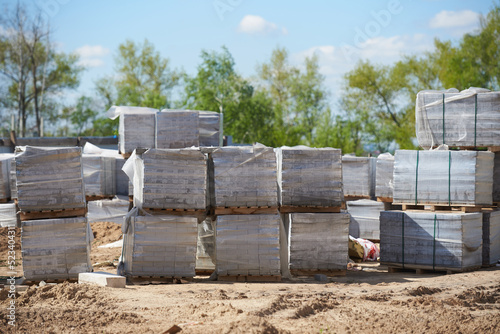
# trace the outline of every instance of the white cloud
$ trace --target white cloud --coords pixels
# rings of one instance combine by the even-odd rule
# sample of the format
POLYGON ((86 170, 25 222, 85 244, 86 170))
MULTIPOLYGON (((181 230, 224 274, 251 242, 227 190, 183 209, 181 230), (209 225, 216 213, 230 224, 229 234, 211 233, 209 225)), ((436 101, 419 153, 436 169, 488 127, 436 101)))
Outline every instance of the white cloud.
POLYGON ((430 28, 448 28, 469 27, 473 25, 477 25, 479 21, 479 13, 470 10, 454 11, 449 11, 443 10, 437 14, 430 20, 429 24, 430 28))
POLYGON ((104 65, 102 58, 110 53, 110 50, 100 45, 85 45, 76 49, 75 53, 79 55, 80 57, 79 65, 87 67, 99 67, 104 65))
POLYGON ((238 31, 242 33, 251 34, 257 34, 266 35, 272 33, 279 33, 285 35, 289 33, 285 27, 280 27, 276 24, 265 20, 265 19, 260 16, 252 15, 246 15, 240 22, 238 26, 238 31))

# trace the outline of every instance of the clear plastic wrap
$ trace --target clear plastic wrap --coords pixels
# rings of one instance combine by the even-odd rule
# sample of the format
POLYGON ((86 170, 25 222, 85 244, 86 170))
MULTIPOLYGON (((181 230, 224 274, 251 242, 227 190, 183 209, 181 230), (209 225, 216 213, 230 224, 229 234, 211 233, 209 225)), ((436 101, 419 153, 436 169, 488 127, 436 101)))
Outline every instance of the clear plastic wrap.
POLYGON ((394 184, 393 180, 394 162, 394 156, 389 153, 383 153, 378 156, 376 163, 376 175, 375 196, 383 198, 393 198, 393 192, 394 184))
POLYGON ((380 222, 379 220, 380 212, 384 210, 384 203, 365 199, 360 200, 347 202, 347 210, 351 216, 349 228, 349 234, 356 238, 361 238, 371 240, 380 240, 380 222))
POLYGON ((191 277, 195 276, 196 255, 197 251, 198 221, 197 217, 160 215, 138 216, 133 213, 126 218, 123 229, 124 233, 122 257, 124 265, 124 274, 128 276, 157 276, 180 277, 191 277))
POLYGON ((416 132, 419 145, 426 149, 444 144, 454 147, 500 146, 500 92, 491 92, 486 89, 472 87, 461 92, 455 89, 444 91, 422 91, 417 94, 415 116, 416 114, 416 132))
POLYGON ((17 194, 19 209, 24 212, 35 211, 86 208, 81 156, 81 147, 55 148, 46 148, 26 146, 27 147, 19 148, 15 158, 16 166, 16 178, 17 194))
POLYGON ((23 221, 21 238, 22 258, 24 277, 29 280, 70 279, 78 278, 78 273, 88 272, 92 271, 90 259, 90 251, 93 235, 90 226, 85 217, 79 217, 77 218, 66 218, 23 221))
POLYGON ((218 275, 281 275, 280 250, 280 230, 281 218, 279 214, 253 214, 251 215, 232 215, 218 216, 216 226, 216 270, 218 275))
POLYGON ((94 201, 90 201, 88 204, 88 211, 87 218, 90 223, 97 222, 112 222, 122 225, 124 218, 128 212, 129 206, 129 201, 127 196, 117 196, 112 199, 106 199, 94 201))
POLYGON ((215 270, 215 227, 214 229, 215 223, 211 218, 206 218, 202 223, 198 224, 198 239, 197 244, 196 265, 196 269, 199 270, 206 271, 215 270))
POLYGON ((116 184, 115 175, 116 159, 112 157, 101 156, 92 154, 82 154, 82 160, 85 189, 86 196, 114 196, 116 193, 116 184))
POLYGON ((6 199, 11 198, 10 183, 10 172, 11 162, 14 158, 14 154, 4 153, 6 154, 0 154, 0 199, 6 199))
POLYGON ((350 216, 348 213, 293 213, 288 216, 289 224, 285 224, 288 231, 289 245, 289 266, 290 270, 344 270, 347 268, 348 256, 348 235, 350 216))
POLYGON ((3 227, 14 226, 18 226, 17 214, 16 205, 15 203, 9 203, 3 204, 4 203, 0 204, 0 226, 3 227))
POLYGON ((334 207, 341 206, 343 199, 342 174, 342 157, 340 149, 326 148, 312 148, 304 146, 298 146, 294 147, 283 147, 276 150, 278 165, 278 183, 280 190, 280 204, 284 206, 305 206, 334 207))
POLYGON ((346 155, 342 157, 342 176, 343 180, 344 196, 368 198, 373 198, 375 195, 376 159, 369 157, 358 157, 346 155))
POLYGON ((478 151, 449 151, 443 150, 423 151, 399 150, 395 152, 394 175, 394 203, 421 205, 491 205, 493 189, 493 166, 494 154, 490 152, 478 151))
POLYGON ((500 210, 496 209, 498 210, 492 211, 483 211, 483 244, 482 263, 487 266, 497 264, 500 259, 500 210))
POLYGON ((207 157, 197 148, 187 148, 183 149, 150 149, 139 157, 134 152, 125 164, 123 168, 133 184, 134 198, 134 206, 141 208, 172 209, 206 209, 208 204, 207 181, 207 157))
POLYGON ((199 111, 199 140, 200 146, 210 147, 211 146, 215 147, 222 146, 223 131, 222 123, 223 125, 223 115, 219 113, 215 112, 203 111, 199 111))
POLYGON ((500 203, 500 152, 495 152, 494 165, 493 186, 493 202, 496 203, 500 203))
POLYGON ((214 168, 215 194, 215 206, 220 207, 278 206, 277 173, 276 157, 272 148, 259 144, 253 146, 223 147, 216 150, 212 153, 214 168))
POLYGON ((16 178, 17 180, 16 171, 16 165, 15 158, 14 158, 10 160, 10 162, 9 179, 11 199, 17 199, 17 191, 16 178))
POLYGON ((381 262, 410 266, 417 265, 429 269, 443 270, 450 269, 456 269, 461 270, 481 266, 482 262, 482 213, 442 213, 419 211, 382 211, 380 217, 380 225, 381 233, 380 240, 381 262))

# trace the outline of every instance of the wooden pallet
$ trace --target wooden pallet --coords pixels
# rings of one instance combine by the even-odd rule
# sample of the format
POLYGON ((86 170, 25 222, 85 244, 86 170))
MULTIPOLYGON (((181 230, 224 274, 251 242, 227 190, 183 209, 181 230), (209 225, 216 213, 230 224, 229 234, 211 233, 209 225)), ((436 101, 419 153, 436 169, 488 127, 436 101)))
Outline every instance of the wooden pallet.
POLYGON ((346 269, 316 269, 313 270, 309 269, 290 269, 290 273, 295 276, 313 276, 317 274, 322 274, 328 276, 345 276, 346 274, 346 269))
POLYGON ((182 284, 192 282, 193 277, 182 277, 160 276, 126 276, 127 284, 134 285, 162 284, 182 284))
POLYGON ((415 272, 415 274, 443 273, 450 274, 458 273, 469 272, 477 270, 481 268, 481 266, 476 266, 465 268, 453 268, 438 266, 433 267, 432 265, 405 264, 395 263, 381 262, 382 265, 388 265, 388 273, 404 272, 406 271, 415 272))
POLYGON ((281 276, 279 275, 232 275, 234 276, 228 275, 219 275, 218 277, 218 281, 239 282, 281 282, 281 276))
POLYGON ((196 269, 195 272, 197 276, 208 276, 213 275, 211 274, 215 271, 212 269, 196 269))
POLYGON ((453 206, 438 205, 424 204, 420 205, 406 204, 398 203, 394 203, 394 205, 402 205, 401 211, 417 210, 421 210, 434 212, 437 211, 456 211, 464 213, 480 212, 484 209, 492 206, 479 205, 473 206, 451 205, 453 206))
POLYGON ((11 201, 11 200, 10 196, 9 198, 6 198, 0 199, 0 203, 7 203, 11 201))
POLYGON ((393 198, 391 197, 377 197, 377 201, 380 202, 389 203, 393 203, 393 198))
POLYGON ((335 207, 329 207, 309 206, 281 206, 279 209, 280 213, 340 213, 341 211, 341 206, 335 207))
POLYGON ((478 147, 480 146, 473 147, 475 146, 455 146, 453 147, 449 147, 450 150, 462 150, 481 151, 500 152, 500 146, 478 147))
POLYGON ((371 199, 371 197, 369 196, 358 196, 348 195, 344 195, 344 200, 347 201, 354 201, 364 199, 371 199))
POLYGON ((217 207, 214 211, 215 215, 229 215, 250 214, 273 214, 278 212, 278 206, 253 206, 251 207, 217 207))
POLYGON ((61 218, 80 217, 84 217, 87 212, 87 208, 78 208, 74 209, 49 210, 38 211, 20 212, 20 219, 21 221, 41 219, 61 218))
POLYGON ((148 208, 143 208, 144 211, 152 215, 168 215, 189 216, 198 216, 203 215, 203 216, 207 214, 207 210, 197 209, 168 209, 148 208))
POLYGON ((101 196, 95 195, 91 196, 86 196, 86 200, 87 202, 91 201, 104 200, 110 200, 114 198, 116 196, 112 195, 105 196, 99 195, 101 196))

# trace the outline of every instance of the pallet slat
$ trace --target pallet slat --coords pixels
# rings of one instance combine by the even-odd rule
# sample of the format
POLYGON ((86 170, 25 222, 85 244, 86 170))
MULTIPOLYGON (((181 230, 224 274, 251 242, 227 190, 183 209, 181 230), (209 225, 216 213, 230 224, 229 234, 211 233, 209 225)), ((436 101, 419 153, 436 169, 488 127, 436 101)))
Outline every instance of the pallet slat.
POLYGON ((42 211, 20 212, 20 217, 21 221, 41 219, 54 218, 61 218, 80 217, 84 217, 87 212, 87 208, 80 208, 76 209, 72 209, 52 210, 42 211))
POLYGON ((231 276, 227 276, 223 275, 225 276, 218 276, 218 280, 220 281, 239 282, 281 282, 281 276, 275 275, 270 275, 264 276, 254 275, 256 276, 251 275, 245 276, 246 275, 231 276))

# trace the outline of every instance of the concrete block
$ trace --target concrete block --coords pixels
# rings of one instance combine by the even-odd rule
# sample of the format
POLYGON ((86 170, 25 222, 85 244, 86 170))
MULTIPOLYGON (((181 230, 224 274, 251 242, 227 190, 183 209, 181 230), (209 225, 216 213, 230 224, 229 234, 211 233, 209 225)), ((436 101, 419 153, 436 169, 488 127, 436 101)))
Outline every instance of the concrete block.
POLYGON ((117 288, 125 288, 126 282, 126 277, 117 275, 104 272, 94 272, 92 273, 79 273, 78 280, 79 284, 85 283, 96 284, 102 286, 117 288))

